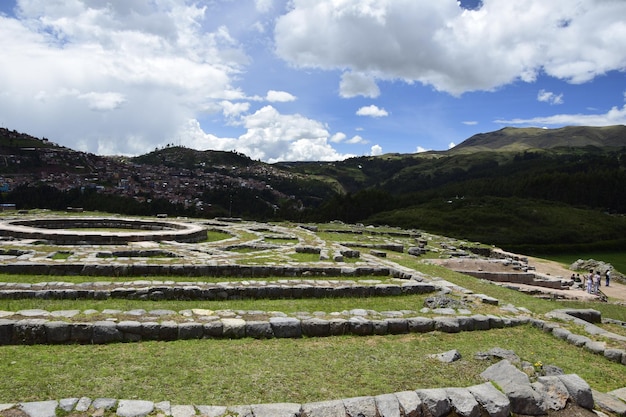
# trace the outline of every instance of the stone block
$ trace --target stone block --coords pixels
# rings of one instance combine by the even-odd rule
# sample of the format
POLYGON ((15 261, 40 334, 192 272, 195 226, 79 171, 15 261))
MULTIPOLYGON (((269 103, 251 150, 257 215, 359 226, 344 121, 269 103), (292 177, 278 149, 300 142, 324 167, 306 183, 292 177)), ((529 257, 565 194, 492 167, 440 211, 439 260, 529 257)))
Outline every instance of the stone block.
POLYGON ((424 333, 432 331, 435 329, 435 324, 434 320, 429 318, 423 317, 413 317, 407 319, 408 326, 409 332, 414 333, 424 333))
POLYGON ((344 319, 333 319, 329 320, 329 327, 331 336, 339 336, 344 335, 349 333, 350 327, 348 321, 344 319))
POLYGON ((445 390, 450 401, 451 406, 458 417, 480 417, 480 407, 478 402, 468 389, 464 388, 446 388, 445 390))
POLYGON ((243 338, 247 335, 245 334, 246 328, 246 323, 243 319, 229 318, 222 318, 221 321, 223 325, 223 331, 222 335, 226 338, 235 339, 243 338))
POLYGON ((13 335, 13 343, 16 344, 32 345, 37 344, 45 344, 47 341, 46 329, 45 324, 48 321, 44 319, 24 319, 18 321, 14 324, 13 335))
POLYGON ((388 332, 390 334, 404 334, 409 332, 408 320, 401 318, 392 318, 390 319, 386 319, 388 332))
POLYGON ((565 386, 573 402, 582 407, 590 410, 593 409, 594 403, 592 392, 590 387, 587 382, 575 374, 567 374, 565 375, 557 375, 557 376, 565 386))
POLYGON ((56 410, 58 406, 58 401, 40 401, 38 402, 28 402, 20 403, 20 409, 30 417, 56 417, 56 410))
POLYGON ((422 408, 426 416, 439 417, 448 416, 452 409, 446 390, 442 388, 437 388, 433 389, 426 389, 416 390, 416 391, 422 402, 422 408))
POLYGON ((269 321, 246 321, 246 336, 256 339, 266 339, 273 338, 274 334, 271 325, 269 321))
POLYGON ((160 323, 152 321, 147 322, 141 322, 141 334, 142 340, 159 340, 160 328, 160 323))
POLYGON ((363 336, 373 335, 373 326, 371 321, 362 317, 358 316, 356 317, 352 317, 348 320, 350 333, 354 335, 363 336))
POLYGON ((333 400, 331 401, 326 401, 303 404, 302 407, 301 417, 346 417, 346 410, 344 404, 342 400, 333 400))
POLYGON ((205 338, 223 338, 223 330, 224 326, 221 320, 217 320, 207 323, 203 323, 204 335, 205 338))
POLYGON ((584 345, 584 349, 585 349, 592 353, 603 355, 606 347, 606 344, 603 342, 599 342, 591 340, 584 345))
POLYGON ((86 323, 76 322, 70 324, 70 341, 75 343, 84 344, 89 344, 92 342, 93 330, 93 323, 86 323))
POLYGON ((303 336, 314 337, 325 337, 330 336, 330 321, 317 318, 302 320, 301 324, 303 336))
POLYGON ((143 417, 151 413, 154 409, 154 403, 149 401, 137 400, 120 400, 117 408, 116 413, 119 417, 143 417))
POLYGON ((200 405, 196 407, 200 414, 205 417, 221 417, 225 416, 227 411, 227 407, 223 406, 210 406, 200 405))
POLYGON ((401 417, 401 413, 400 404, 396 395, 392 394, 383 394, 374 397, 376 407, 380 416, 383 417, 401 417))
POLYGON ((344 399, 343 401, 346 412, 346 417, 378 417, 378 413, 374 397, 364 396, 366 397, 359 397, 344 399))
POLYGON ((509 417, 510 413, 510 402, 506 395, 499 390, 490 382, 486 382, 486 383, 469 387, 468 386, 468 391, 472 394, 479 404, 482 410, 484 410, 489 417, 509 417))
POLYGON ((474 325, 474 318, 470 316, 460 316, 456 318, 458 319, 459 327, 460 331, 471 331, 475 330, 474 325))
POLYGON ((458 319, 455 317, 434 317, 434 326, 436 331, 440 331, 446 333, 456 333, 460 332, 460 325, 458 319))
POLYGON ((604 352, 604 356, 609 360, 614 362, 621 363, 622 361, 622 357, 625 353, 623 350, 619 349, 614 349, 610 348, 612 349, 605 349, 604 352))
POLYGON ((571 333, 569 330, 559 327, 557 327, 552 330, 553 337, 554 336, 562 340, 567 340, 571 333))
POLYGON ((300 320, 294 318, 284 317, 272 317, 269 319, 275 338, 298 338, 302 337, 302 329, 300 320))
POLYGON ((394 394, 398 400, 402 414, 400 415, 407 417, 422 417, 422 402, 416 391, 402 391, 394 394))
POLYGON ((473 319, 474 325, 474 329, 477 330, 490 330, 490 318, 484 315, 478 314, 470 317, 473 319))
POLYGON ((13 343, 13 333, 15 322, 14 320, 4 319, 0 319, 0 345, 7 345, 13 343))
POLYGON ((102 344, 113 343, 122 341, 122 334, 117 328, 115 322, 105 321, 96 321, 93 325, 93 331, 92 342, 95 344, 102 344))
POLYGON ((622 401, 614 396, 596 391, 592 390, 593 397, 595 406, 600 409, 607 412, 611 413, 611 415, 622 416, 626 416, 626 404, 622 401))
POLYGON ((260 404, 251 406, 254 416, 255 417, 299 417, 300 413, 301 405, 293 403, 275 403, 273 404, 260 404))
POLYGON ((45 323, 47 339, 47 343, 54 344, 65 343, 70 340, 71 331, 69 323, 61 321, 53 321, 45 323))
POLYGON ((199 339, 203 338, 204 334, 204 328, 202 323, 192 322, 186 322, 178 324, 178 339, 182 340, 189 339, 199 339))
POLYGON ((546 411, 551 410, 557 411, 565 408, 569 399, 569 394, 566 387, 557 376, 543 376, 538 378, 536 382, 532 383, 533 389, 538 392, 542 399, 542 409, 546 411))

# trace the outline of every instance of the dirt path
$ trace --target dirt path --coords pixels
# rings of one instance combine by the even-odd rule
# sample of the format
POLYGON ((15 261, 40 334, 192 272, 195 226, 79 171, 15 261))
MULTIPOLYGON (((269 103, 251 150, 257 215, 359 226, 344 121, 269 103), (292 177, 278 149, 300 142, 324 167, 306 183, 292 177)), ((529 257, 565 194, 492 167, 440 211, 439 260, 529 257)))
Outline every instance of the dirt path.
MULTIPOLYGON (((559 263, 539 258, 528 257, 529 264, 535 267, 537 271, 546 274, 556 277, 568 278, 574 271, 570 270, 559 263)), ((626 301, 626 285, 616 282, 613 280, 607 288, 603 277, 602 282, 601 290, 607 297, 623 301, 626 301)))
MULTIPOLYGON (((434 262, 451 269, 468 271, 473 270, 478 270, 488 272, 514 272, 511 266, 505 266, 501 263, 482 260, 470 259, 456 258, 437 260, 434 262)), ((536 272, 543 275, 547 275, 556 279, 568 279, 575 272, 557 262, 535 257, 526 257, 528 260, 528 265, 535 268, 536 272)), ((587 293, 586 291, 574 289, 563 290, 543 288, 529 285, 514 284, 519 287, 548 294, 558 294, 566 298, 592 301, 597 299, 597 296, 587 293)), ((609 287, 604 286, 604 281, 603 279, 601 290, 605 295, 611 299, 626 303, 626 285, 611 280, 609 287)))

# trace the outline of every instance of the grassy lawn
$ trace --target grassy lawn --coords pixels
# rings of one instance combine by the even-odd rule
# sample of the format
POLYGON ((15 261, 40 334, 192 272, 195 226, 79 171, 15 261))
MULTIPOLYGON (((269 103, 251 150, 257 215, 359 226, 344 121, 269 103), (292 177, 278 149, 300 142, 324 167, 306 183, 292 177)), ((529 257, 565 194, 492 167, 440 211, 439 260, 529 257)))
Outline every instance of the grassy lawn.
POLYGON ((0 379, 0 402, 54 399, 86 395, 91 397, 136 398, 157 401, 168 399, 174 404, 233 405, 266 402, 306 402, 401 391, 408 389, 465 386, 484 382, 478 375, 491 363, 474 359, 474 354, 497 346, 517 352, 524 360, 559 366, 567 373, 577 373, 594 388, 604 391, 620 388, 624 381, 624 366, 612 363, 527 325, 517 328, 455 334, 430 333, 377 337, 337 337, 317 339, 229 340, 207 340, 85 346, 78 345, 56 346, 0 346, 0 373, 6 377, 0 379), (428 354, 443 352, 458 348, 463 360, 448 364, 427 358, 428 354))
MULTIPOLYGON (((478 375, 492 363, 475 359, 475 354, 496 347, 514 350, 523 360, 559 366, 567 373, 577 373, 595 389, 603 392, 623 387, 626 382, 624 366, 567 343, 531 326, 519 327, 478 332, 410 334, 389 336, 285 339, 190 340, 100 345, 0 346, 0 403, 86 396, 91 398, 108 397, 122 399, 169 400, 174 404, 227 405, 282 402, 301 403, 367 395, 374 395, 421 388, 462 387, 484 382, 478 375), (446 365, 428 357, 429 354, 443 352, 458 348, 463 360, 446 365)), ((376 312, 406 310, 419 311, 430 294, 392 297, 271 300, 190 301, 90 300, 0 300, 0 310, 17 311, 26 309, 65 310, 97 310, 168 309, 176 312, 196 308, 212 310, 250 310, 294 314, 298 312, 339 312, 355 309, 372 310, 376 312)), ((432 276, 441 278, 478 293, 487 294, 500 300, 500 306, 509 304, 527 308, 538 316, 555 309, 567 307, 597 309, 606 317, 626 321, 626 308, 615 304, 544 300, 424 262, 406 254, 387 252, 387 259, 432 276)), ((226 281, 255 280, 250 278, 196 277, 123 277, 0 275, 0 281, 30 283, 53 281, 74 282, 148 280, 221 282, 226 281)), ((327 242, 346 242, 381 243, 390 241, 413 245, 413 238, 322 232, 316 235, 327 242)), ((618 254, 603 257, 590 254, 556 260, 569 264, 579 258, 592 258, 612 263, 620 272, 626 270, 626 260, 618 254)), ((241 256, 239 262, 274 262, 284 258, 281 253, 255 258, 256 252, 242 251, 248 256, 241 256)), ((471 304, 472 313, 503 315, 499 307, 484 304, 471 304)), ((318 254, 291 254, 283 256, 294 262, 314 263, 320 259, 318 254)), ((259 234, 242 232, 229 243, 258 240, 259 234)), ((208 231, 208 241, 231 239, 231 235, 218 231, 208 231)), ((293 239, 265 238, 273 243, 296 243, 293 239)), ((389 277, 361 277, 388 283, 389 277)), ((625 334, 615 325, 606 325, 607 330, 625 334)), ((261 281, 275 281, 287 278, 257 278, 261 281)), ((358 260, 346 258, 346 265, 350 266, 358 260)), ((299 231, 299 235, 315 241, 306 233, 299 231)), ((332 280, 357 278, 326 277, 332 280)))
MULTIPOLYGON (((124 311, 135 309, 144 309, 148 311, 156 309, 166 309, 176 311, 195 308, 214 310, 247 310, 278 311, 286 313, 304 312, 339 312, 358 308, 377 311, 404 310, 412 310, 417 311, 423 307, 425 298, 430 295, 408 295, 396 297, 352 298, 267 300, 197 301, 146 301, 121 299, 99 300, 43 300, 35 299, 13 300, 0 300, 0 310, 11 311, 17 311, 27 309, 44 309, 48 311, 65 310, 85 310, 92 309, 100 311, 107 309, 118 309, 124 311)), ((489 307, 485 306, 480 312, 488 312, 489 307)))

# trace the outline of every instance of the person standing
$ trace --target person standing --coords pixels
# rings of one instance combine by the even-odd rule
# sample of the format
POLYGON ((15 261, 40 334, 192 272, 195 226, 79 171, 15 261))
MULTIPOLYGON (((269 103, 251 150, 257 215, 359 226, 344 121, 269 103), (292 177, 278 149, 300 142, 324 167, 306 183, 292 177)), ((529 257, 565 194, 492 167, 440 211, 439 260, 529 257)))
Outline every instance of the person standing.
POLYGON ((593 285, 594 271, 592 270, 590 270, 588 275, 586 277, 586 283, 587 291, 588 293, 592 293, 593 289, 593 285))
POLYGON ((610 277, 610 271, 608 268, 605 273, 605 286, 609 287, 610 277))
POLYGON ((594 291, 592 291, 596 294, 599 294, 600 290, 601 282, 601 276, 599 271, 596 271, 594 277, 593 276, 594 286, 594 291))

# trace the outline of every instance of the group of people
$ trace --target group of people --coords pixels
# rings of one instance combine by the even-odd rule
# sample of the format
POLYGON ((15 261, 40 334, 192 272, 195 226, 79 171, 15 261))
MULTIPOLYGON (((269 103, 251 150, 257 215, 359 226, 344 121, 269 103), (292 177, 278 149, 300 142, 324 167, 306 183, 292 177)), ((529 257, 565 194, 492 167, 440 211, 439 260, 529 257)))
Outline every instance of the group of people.
MULTIPOLYGON (((591 269, 588 275, 584 276, 585 282, 583 286, 588 293, 594 294, 598 294, 600 290, 602 277, 600 271, 591 269)), ((605 278, 605 286, 609 287, 610 279, 610 271, 611 270, 607 269, 604 274, 605 278)))

